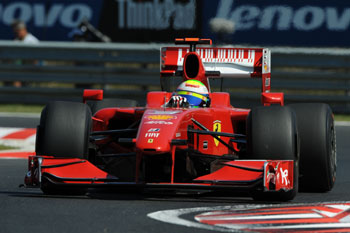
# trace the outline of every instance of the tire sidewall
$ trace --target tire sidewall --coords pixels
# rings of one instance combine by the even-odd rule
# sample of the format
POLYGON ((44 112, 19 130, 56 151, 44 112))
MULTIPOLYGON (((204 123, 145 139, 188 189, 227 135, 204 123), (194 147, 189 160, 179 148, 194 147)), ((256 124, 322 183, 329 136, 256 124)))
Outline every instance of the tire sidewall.
POLYGON ((334 185, 336 174, 336 142, 334 120, 332 112, 330 108, 327 104, 315 103, 305 103, 301 104, 293 104, 289 106, 296 112, 297 125, 300 141, 300 174, 301 172, 300 185, 302 191, 311 191, 322 192, 331 190, 334 185))
POLYGON ((64 157, 85 159, 88 157, 89 137, 91 129, 91 112, 87 105, 81 103, 69 102, 62 102, 61 101, 49 103, 43 110, 41 116, 40 125, 38 126, 39 134, 37 135, 36 150, 37 155, 45 155, 57 157, 64 157))

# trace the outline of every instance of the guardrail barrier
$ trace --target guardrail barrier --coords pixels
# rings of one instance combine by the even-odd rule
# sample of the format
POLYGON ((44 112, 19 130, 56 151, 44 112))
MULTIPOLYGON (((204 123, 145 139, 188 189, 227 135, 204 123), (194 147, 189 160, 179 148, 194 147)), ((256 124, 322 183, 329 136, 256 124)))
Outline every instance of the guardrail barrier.
MULTIPOLYGON (((80 101, 82 96, 82 89, 88 87, 105 89, 105 97, 137 99, 143 105, 148 90, 159 90, 159 61, 160 57, 159 50, 162 45, 158 44, 113 44, 58 42, 43 42, 37 45, 26 45, 21 43, 9 41, 0 41, 0 80, 3 84, 0 88, 0 103, 20 103, 45 104, 54 100, 67 100, 80 101), (20 81, 20 87, 14 86, 14 81, 20 81)), ((335 112, 342 113, 350 113, 350 77, 348 73, 350 65, 350 49, 331 49, 271 47, 272 55, 272 76, 271 81, 272 91, 281 91, 285 93, 285 103, 304 102, 324 102, 330 104, 335 112)), ((244 79, 224 79, 224 91, 230 92, 232 105, 239 107, 249 107, 260 104, 260 80, 244 79)))

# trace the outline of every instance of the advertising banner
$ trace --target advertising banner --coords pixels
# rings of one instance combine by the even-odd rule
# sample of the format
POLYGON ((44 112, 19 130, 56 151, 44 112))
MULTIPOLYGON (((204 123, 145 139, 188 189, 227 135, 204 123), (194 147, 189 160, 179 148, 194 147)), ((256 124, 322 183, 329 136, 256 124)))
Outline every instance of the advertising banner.
POLYGON ((40 40, 61 41, 71 40, 69 33, 80 24, 84 18, 114 41, 123 42, 170 42, 176 37, 194 36, 201 37, 201 30, 202 26, 201 21, 201 1, 193 0, 147 0, 143 1, 135 0, 106 0, 102 1, 92 0, 76 0, 72 1, 62 0, 2 0, 0 3, 0 39, 5 40, 11 40, 14 36, 11 25, 15 20, 19 19, 26 23, 28 30, 40 40))
POLYGON ((105 34, 112 38, 113 41, 132 42, 172 42, 177 37, 201 37, 202 18, 201 11, 202 9, 200 0, 149 0, 142 1, 124 0, 107 1, 104 2, 99 25, 99 29, 105 34))
POLYGON ((327 1, 313 0, 304 1, 296 0, 196 0, 73 0, 1 0, 0 5, 0 40, 12 40, 14 36, 11 26, 15 19, 19 19, 25 22, 29 31, 41 41, 67 41, 72 40, 70 33, 85 19, 115 42, 172 42, 175 37, 193 37, 212 38, 214 42, 236 44, 246 44, 267 46, 272 45, 330 47, 350 47, 350 1, 342 0, 327 1))
POLYGON ((14 36, 11 25, 15 20, 19 19, 26 23, 28 30, 40 40, 52 40, 57 41, 70 39, 68 35, 70 31, 78 26, 83 19, 89 20, 92 24, 98 24, 101 7, 101 1, 85 0, 76 0, 72 1, 62 0, 29 0, 25 1, 7 0, 0 0, 0 40, 11 40, 14 36))
POLYGON ((329 1, 311 0, 306 1, 296 0, 221 0, 217 1, 205 0, 203 7, 203 36, 220 40, 223 42, 241 44, 268 45, 312 46, 345 47, 350 47, 350 1, 340 0, 329 1), (230 22, 234 24, 234 33, 225 33, 225 25, 230 28, 230 22), (216 25, 213 19, 220 19, 216 25), (220 33, 214 33, 216 29, 220 33))

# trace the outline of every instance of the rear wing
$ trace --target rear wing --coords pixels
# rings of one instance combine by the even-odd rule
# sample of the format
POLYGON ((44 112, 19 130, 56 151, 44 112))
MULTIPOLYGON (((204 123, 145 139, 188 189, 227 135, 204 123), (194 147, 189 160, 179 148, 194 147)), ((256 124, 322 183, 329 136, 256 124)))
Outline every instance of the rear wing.
MULTIPOLYGON (((201 59, 205 71, 205 75, 209 78, 262 78, 262 88, 263 92, 269 92, 270 88, 271 64, 271 54, 269 49, 263 48, 223 48, 201 47, 195 49, 195 51, 201 59)), ((170 76, 176 76, 181 75, 184 69, 183 65, 185 55, 190 52, 190 48, 186 47, 163 47, 161 50, 161 77, 170 76)))

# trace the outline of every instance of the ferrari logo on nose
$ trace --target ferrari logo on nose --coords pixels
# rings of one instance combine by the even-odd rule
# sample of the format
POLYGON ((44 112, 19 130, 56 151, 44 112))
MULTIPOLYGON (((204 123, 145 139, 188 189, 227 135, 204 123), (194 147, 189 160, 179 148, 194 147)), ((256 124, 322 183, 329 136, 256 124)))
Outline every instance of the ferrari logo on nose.
MULTIPOLYGON (((221 121, 217 120, 216 119, 213 123, 213 131, 216 132, 221 132, 221 121)), ((214 138, 214 142, 217 147, 219 145, 219 141, 218 140, 214 138)), ((221 137, 219 136, 218 136, 219 138, 221 137)))

